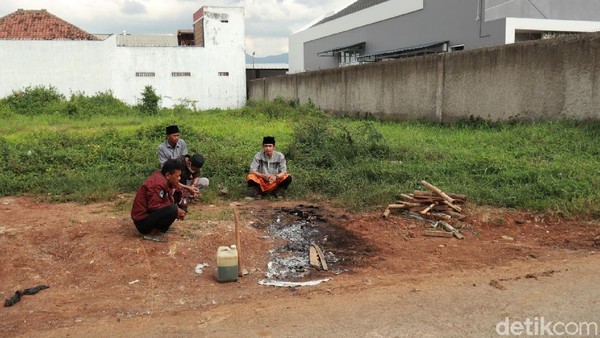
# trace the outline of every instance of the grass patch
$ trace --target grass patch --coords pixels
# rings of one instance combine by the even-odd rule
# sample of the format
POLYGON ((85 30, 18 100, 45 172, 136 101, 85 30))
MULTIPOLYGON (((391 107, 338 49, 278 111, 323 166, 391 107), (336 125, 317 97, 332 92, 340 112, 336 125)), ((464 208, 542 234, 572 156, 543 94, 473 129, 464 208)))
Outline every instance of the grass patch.
MULTIPOLYGON (((316 201, 323 200, 355 210, 378 208, 396 200, 400 194, 423 188, 418 182, 426 180, 449 192, 466 194, 474 203, 568 214, 578 213, 600 215, 600 128, 599 122, 549 121, 533 124, 488 122, 479 120, 467 120, 448 125, 419 122, 389 122, 331 117, 310 104, 303 105, 279 99, 272 102, 251 102, 241 109, 200 111, 182 106, 171 109, 162 109, 152 114, 116 101, 108 92, 88 98, 79 93, 68 99, 36 89, 27 94, 16 94, 0 101, 0 115, 4 123, 0 126, 0 195, 34 194, 55 201, 89 202, 114 199, 119 194, 132 194, 152 171, 158 169, 157 146, 164 141, 164 126, 178 124, 191 152, 201 152, 207 160, 202 173, 210 179, 212 185, 203 192, 203 202, 221 203, 242 198, 246 193, 245 177, 253 155, 261 149, 262 135, 274 135, 277 139, 277 148, 287 156, 289 170, 294 177, 288 197, 316 201), (30 103, 21 96, 27 96, 28 100, 47 101, 30 103), (218 194, 225 187, 228 195, 218 194)), ((233 220, 232 214, 227 210, 213 216, 209 209, 202 214, 193 216, 195 220, 233 220)), ((115 208, 126 208, 130 203, 121 202, 115 208)))

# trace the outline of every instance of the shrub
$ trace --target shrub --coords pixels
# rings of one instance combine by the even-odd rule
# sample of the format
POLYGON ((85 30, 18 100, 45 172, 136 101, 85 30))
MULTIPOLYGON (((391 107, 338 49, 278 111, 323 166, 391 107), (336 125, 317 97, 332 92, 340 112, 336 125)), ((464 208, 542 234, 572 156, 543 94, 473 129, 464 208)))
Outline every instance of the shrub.
POLYGON ((66 115, 74 117, 88 117, 100 115, 110 116, 112 115, 116 115, 120 116, 129 114, 131 112, 131 108, 126 104, 113 96, 112 91, 108 91, 104 92, 99 92, 90 97, 86 96, 82 93, 76 93, 72 95, 63 112, 66 115))
POLYGON ((142 93, 142 101, 140 106, 140 110, 143 114, 148 115, 154 115, 158 114, 159 110, 159 106, 158 104, 161 98, 155 91, 152 86, 145 86, 144 90, 142 93))
POLYGON ((64 95, 60 94, 55 87, 51 86, 47 88, 42 86, 38 86, 34 87, 27 87, 22 91, 14 91, 8 96, 3 99, 2 102, 10 107, 15 113, 25 115, 39 115, 47 113, 53 113, 50 108, 56 108, 58 104, 64 103, 65 99, 64 95))

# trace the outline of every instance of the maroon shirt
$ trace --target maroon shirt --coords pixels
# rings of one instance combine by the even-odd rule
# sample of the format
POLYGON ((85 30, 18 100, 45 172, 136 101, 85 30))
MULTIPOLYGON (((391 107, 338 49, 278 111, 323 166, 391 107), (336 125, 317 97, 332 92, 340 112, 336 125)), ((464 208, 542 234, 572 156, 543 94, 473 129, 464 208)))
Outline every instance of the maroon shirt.
POLYGON ((131 217, 133 221, 141 221, 147 218, 149 213, 155 210, 174 204, 173 190, 166 178, 158 169, 141 185, 137 192, 132 206, 131 217))

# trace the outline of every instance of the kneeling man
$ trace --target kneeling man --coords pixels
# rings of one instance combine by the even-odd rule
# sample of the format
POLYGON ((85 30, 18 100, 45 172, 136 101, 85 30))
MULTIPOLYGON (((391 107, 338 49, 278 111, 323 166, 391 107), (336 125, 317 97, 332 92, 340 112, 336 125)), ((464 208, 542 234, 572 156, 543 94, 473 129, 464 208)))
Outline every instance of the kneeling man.
POLYGON ((167 242, 165 234, 173 222, 177 219, 183 220, 186 213, 174 203, 173 193, 178 186, 181 173, 181 169, 177 161, 170 159, 163 164, 162 169, 154 172, 140 187, 137 192, 132 206, 131 217, 138 231, 144 235, 143 239, 161 242, 167 242))

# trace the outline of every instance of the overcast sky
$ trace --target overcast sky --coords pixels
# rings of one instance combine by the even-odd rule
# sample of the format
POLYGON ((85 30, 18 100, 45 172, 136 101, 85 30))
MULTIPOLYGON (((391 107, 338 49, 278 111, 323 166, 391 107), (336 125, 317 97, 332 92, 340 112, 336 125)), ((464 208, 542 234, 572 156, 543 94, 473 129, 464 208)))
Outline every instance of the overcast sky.
POLYGON ((257 57, 280 54, 288 52, 288 36, 326 13, 341 9, 357 0, 204 0, 0 0, 0 18, 19 9, 37 10, 44 9, 90 33, 101 34, 126 32, 132 34, 176 34, 178 29, 191 29, 193 24, 192 17, 194 12, 204 5, 232 5, 245 7, 246 51, 249 55, 254 51, 257 57))

